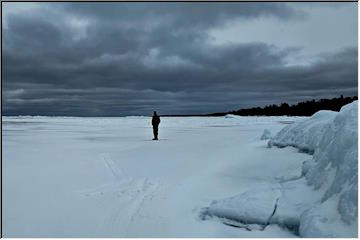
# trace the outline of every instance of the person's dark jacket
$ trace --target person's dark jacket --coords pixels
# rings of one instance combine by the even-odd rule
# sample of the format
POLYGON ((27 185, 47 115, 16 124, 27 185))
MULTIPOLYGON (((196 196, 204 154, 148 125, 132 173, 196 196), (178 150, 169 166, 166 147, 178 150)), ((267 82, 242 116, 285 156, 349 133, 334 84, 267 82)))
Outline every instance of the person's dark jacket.
POLYGON ((158 126, 160 122, 160 117, 157 115, 156 115, 152 117, 152 124, 154 127, 158 127, 158 126))

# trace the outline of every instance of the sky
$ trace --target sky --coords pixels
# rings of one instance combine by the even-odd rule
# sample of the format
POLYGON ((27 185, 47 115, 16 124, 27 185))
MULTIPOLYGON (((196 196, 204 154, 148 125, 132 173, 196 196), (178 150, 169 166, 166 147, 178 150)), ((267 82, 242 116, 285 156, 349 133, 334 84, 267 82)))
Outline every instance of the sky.
POLYGON ((245 108, 285 102, 290 104, 305 100, 357 95, 357 42, 357 2, 301 3, 251 3, 247 2, 209 3, 98 3, 38 3, 7 3, 2 3, 2 67, 3 71, 2 85, 3 115, 93 116, 112 116, 151 115, 154 110, 161 114, 199 114, 230 111, 245 108))

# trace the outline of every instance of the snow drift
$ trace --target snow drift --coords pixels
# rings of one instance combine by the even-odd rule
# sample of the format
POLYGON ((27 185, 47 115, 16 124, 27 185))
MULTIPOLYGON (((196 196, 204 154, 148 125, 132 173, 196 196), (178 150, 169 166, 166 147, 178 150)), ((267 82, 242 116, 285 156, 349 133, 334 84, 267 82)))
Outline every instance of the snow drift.
POLYGON ((313 153, 312 160, 304 162, 297 178, 283 179, 263 189, 263 187, 249 191, 233 197, 212 202, 206 210, 207 215, 238 221, 242 223, 257 223, 265 227, 272 223, 287 227, 303 237, 357 237, 358 187, 357 181, 358 177, 358 168, 357 159, 358 151, 357 100, 343 107, 340 112, 320 111, 314 114, 311 118, 286 126, 272 139, 268 143, 269 147, 274 146, 283 147, 292 146, 309 153, 313 153), (252 211, 257 214, 250 214, 252 211))

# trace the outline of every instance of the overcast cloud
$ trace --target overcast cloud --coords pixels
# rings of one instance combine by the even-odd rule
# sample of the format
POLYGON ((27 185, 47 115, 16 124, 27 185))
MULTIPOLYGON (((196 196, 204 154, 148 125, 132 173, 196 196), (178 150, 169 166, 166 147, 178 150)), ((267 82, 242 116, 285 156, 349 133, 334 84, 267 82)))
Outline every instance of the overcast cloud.
POLYGON ((2 3, 3 17, 2 55, 3 59, 3 114, 8 115, 116 116, 133 115, 150 115, 154 109, 161 114, 185 114, 218 112, 282 102, 293 103, 314 98, 357 95, 357 3, 79 3, 8 3, 2 3))

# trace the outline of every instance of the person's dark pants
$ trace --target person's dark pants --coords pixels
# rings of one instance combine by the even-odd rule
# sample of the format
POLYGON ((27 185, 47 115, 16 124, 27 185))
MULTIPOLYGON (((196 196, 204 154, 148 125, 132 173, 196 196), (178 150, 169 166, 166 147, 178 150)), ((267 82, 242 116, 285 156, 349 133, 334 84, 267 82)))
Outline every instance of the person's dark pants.
POLYGON ((157 126, 153 126, 153 132, 155 141, 156 140, 158 140, 158 127, 157 126))

